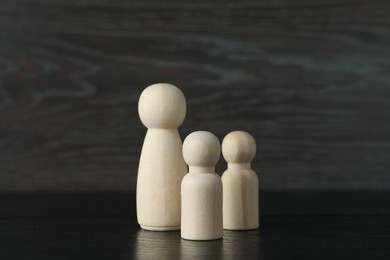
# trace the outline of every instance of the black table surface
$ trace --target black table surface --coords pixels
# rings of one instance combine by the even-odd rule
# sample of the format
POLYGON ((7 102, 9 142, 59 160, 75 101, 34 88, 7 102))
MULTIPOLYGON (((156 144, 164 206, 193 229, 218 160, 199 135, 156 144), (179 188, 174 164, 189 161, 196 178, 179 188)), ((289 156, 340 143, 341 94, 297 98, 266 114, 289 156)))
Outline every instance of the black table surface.
POLYGON ((390 255, 390 192, 379 191, 269 191, 261 193, 260 208, 260 229, 248 231, 224 231, 224 239, 212 241, 189 241, 180 239, 180 231, 166 232, 153 232, 141 230, 138 225, 135 214, 135 194, 106 193, 86 194, 0 194, 0 259, 179 259, 389 259, 390 255))

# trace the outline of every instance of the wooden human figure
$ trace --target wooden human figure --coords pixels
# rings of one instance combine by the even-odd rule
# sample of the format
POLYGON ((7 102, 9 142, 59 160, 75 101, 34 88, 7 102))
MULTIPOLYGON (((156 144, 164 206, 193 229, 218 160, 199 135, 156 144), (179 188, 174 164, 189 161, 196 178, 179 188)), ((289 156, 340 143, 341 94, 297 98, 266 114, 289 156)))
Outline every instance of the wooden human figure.
POLYGON ((215 172, 215 165, 218 161, 220 157, 220 145, 219 141, 215 135, 209 132, 203 131, 197 131, 188 135, 183 144, 183 152, 184 158, 189 167, 189 172, 183 179, 181 186, 182 209, 181 236, 183 239, 194 240, 213 240, 222 238, 223 234, 222 217, 222 183, 220 178, 215 172))
POLYGON ((254 139, 249 133, 242 131, 235 131, 228 134, 224 139, 222 143, 222 153, 228 164, 228 169, 222 174, 223 190, 223 228, 231 230, 244 230, 255 229, 259 227, 259 189, 258 178, 256 174, 251 168, 251 163, 256 153, 256 144, 254 139))
POLYGON ((144 141, 140 158, 137 180, 137 219, 142 229, 157 231, 179 230, 181 218, 180 187, 182 179, 187 172, 187 168, 182 155, 182 144, 180 136, 177 129, 182 123, 185 117, 186 111, 186 103, 185 98, 181 90, 172 85, 160 83, 147 87, 142 93, 139 100, 138 108, 141 121, 148 129, 144 141))

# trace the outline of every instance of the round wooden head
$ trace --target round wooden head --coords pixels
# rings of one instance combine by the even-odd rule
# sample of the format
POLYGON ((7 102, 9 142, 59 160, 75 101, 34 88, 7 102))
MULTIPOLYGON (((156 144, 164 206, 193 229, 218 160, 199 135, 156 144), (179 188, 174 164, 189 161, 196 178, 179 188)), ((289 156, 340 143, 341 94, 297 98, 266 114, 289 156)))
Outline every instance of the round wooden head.
POLYGON ((218 139, 215 135, 210 132, 204 131, 196 131, 187 136, 183 144, 183 153, 184 159, 189 166, 200 167, 214 167, 219 160, 221 151, 220 147, 220 143, 218 139))
POLYGON ((228 163, 250 163, 254 159, 256 152, 256 144, 254 139, 249 133, 242 131, 234 131, 225 136, 222 143, 222 152, 223 156, 228 163))
POLYGON ((163 83, 159 83, 147 87, 141 94, 138 105, 138 110, 141 121, 148 128, 178 128, 183 123, 186 113, 186 100, 181 90, 174 85, 163 83))

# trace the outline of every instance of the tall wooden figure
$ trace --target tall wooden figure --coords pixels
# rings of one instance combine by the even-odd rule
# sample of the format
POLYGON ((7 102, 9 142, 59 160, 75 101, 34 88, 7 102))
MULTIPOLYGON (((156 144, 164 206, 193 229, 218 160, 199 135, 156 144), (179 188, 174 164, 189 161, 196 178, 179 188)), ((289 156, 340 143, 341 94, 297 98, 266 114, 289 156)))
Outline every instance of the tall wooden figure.
POLYGON ((182 205, 182 219, 181 234, 182 238, 190 240, 213 240, 222 238, 223 234, 222 217, 222 183, 220 178, 215 172, 215 165, 218 161, 220 157, 220 145, 219 141, 215 135, 209 132, 203 131, 198 131, 192 133, 186 137, 183 146, 183 152, 184 158, 189 167, 189 172, 183 179, 181 187, 182 205))
POLYGON ((180 136, 177 129, 182 123, 185 117, 186 111, 186 102, 182 91, 173 85, 160 83, 149 86, 142 93, 139 100, 138 108, 141 121, 148 129, 143 145, 139 163, 137 182, 137 219, 142 229, 156 231, 161 231, 176 230, 180 229, 181 215, 180 188, 182 179, 187 172, 187 168, 182 155, 182 144, 180 136))
POLYGON ((256 143, 252 136, 246 132, 242 131, 235 131, 228 134, 224 139, 222 143, 222 152, 224 157, 228 164, 228 169, 222 174, 223 190, 223 225, 224 229, 235 230, 244 230, 255 229, 259 227, 259 193, 258 178, 256 174, 251 168, 251 163, 256 153, 256 143))

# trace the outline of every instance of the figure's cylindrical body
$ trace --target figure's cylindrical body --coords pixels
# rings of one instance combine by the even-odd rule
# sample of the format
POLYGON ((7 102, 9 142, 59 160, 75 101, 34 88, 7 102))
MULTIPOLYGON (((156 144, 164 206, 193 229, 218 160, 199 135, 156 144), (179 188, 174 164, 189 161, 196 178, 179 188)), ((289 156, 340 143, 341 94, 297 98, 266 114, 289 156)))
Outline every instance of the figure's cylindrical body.
POLYGON ((255 172, 250 169, 250 166, 241 165, 235 167, 229 164, 229 168, 222 174, 223 190, 223 228, 231 230, 244 230, 255 229, 259 227, 259 189, 258 178, 255 172))
POLYGON ((220 177, 215 173, 200 173, 192 172, 190 168, 190 172, 183 179, 181 187, 182 209, 182 219, 181 234, 182 238, 190 240, 213 240, 222 238, 223 234, 222 217, 222 183, 220 177))
POLYGON ((254 158, 256 153, 256 144, 254 139, 249 133, 242 131, 234 131, 226 135, 222 143, 222 152, 224 157, 228 164, 228 168, 223 174, 221 178, 223 183, 223 225, 224 229, 235 230, 242 230, 255 229, 259 227, 259 186, 257 174, 251 168, 251 162, 254 158))
POLYGON ((180 196, 180 187, 182 178, 187 173, 187 168, 182 155, 182 143, 179 135, 177 129, 149 129, 146 135, 143 146, 140 159, 137 182, 137 216, 138 222, 143 229, 157 231, 172 230, 176 230, 180 229, 181 216, 180 205, 181 207, 180 196))
POLYGON ((185 117, 186 111, 186 103, 184 95, 180 89, 170 84, 162 83, 158 83, 145 88, 140 97, 138 105, 139 116, 142 122, 148 129, 143 145, 139 163, 137 182, 137 216, 138 222, 143 229, 156 231, 175 230, 180 229, 181 216, 180 189, 181 181, 187 170, 182 153, 182 143, 177 129, 182 123, 185 117))

